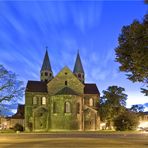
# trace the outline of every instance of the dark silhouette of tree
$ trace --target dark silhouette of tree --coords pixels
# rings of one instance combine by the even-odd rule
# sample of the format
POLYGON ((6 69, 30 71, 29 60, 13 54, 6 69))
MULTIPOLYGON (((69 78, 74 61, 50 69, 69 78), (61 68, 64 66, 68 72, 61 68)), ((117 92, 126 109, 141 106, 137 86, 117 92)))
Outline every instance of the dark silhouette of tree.
POLYGON ((1 105, 6 102, 13 101, 17 101, 21 99, 22 99, 24 90, 23 83, 23 82, 17 79, 17 75, 14 73, 5 69, 1 64, 0 66, 0 105, 1 105))
POLYGON ((141 104, 135 104, 137 105, 132 105, 130 109, 132 111, 136 113, 138 113, 143 112, 145 107, 141 104))
POLYGON ((115 49, 116 55, 116 61, 120 63, 121 64, 119 68, 121 72, 126 72, 127 78, 133 82, 142 82, 144 85, 142 89, 142 93, 144 93, 147 97, 148 95, 148 51, 148 13, 141 22, 137 20, 134 20, 132 24, 127 26, 123 26, 122 29, 121 33, 119 36, 118 40, 119 44, 117 48, 115 49))

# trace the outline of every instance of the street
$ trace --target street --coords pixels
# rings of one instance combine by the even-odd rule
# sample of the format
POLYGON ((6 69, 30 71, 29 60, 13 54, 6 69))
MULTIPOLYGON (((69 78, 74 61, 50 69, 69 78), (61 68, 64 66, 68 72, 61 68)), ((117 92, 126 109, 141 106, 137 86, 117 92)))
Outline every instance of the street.
POLYGON ((38 148, 42 147, 57 148, 85 148, 83 147, 90 148, 99 148, 97 147, 105 148, 109 147, 118 148, 122 147, 125 148, 129 147, 132 148, 144 148, 148 147, 148 133, 140 134, 123 134, 125 133, 118 134, 114 134, 86 133, 37 133, 30 133, 32 134, 26 133, 22 133, 18 134, 0 134, 0 148, 23 148, 21 147, 30 148, 38 148))

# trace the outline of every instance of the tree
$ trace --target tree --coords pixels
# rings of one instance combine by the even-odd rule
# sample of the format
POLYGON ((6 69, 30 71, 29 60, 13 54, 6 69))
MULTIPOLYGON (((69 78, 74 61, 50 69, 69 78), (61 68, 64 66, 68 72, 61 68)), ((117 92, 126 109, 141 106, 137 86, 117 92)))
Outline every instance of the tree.
POLYGON ((17 75, 14 73, 5 69, 1 64, 0 66, 0 106, 1 106, 5 103, 11 101, 16 101, 20 99, 22 99, 23 93, 24 91, 23 82, 17 79, 17 75))
POLYGON ((148 0, 144 0, 145 4, 148 4, 148 0))
POLYGON ((119 36, 118 40, 119 44, 117 48, 115 49, 116 55, 116 61, 120 63, 121 64, 119 68, 121 72, 126 72, 127 78, 133 82, 141 82, 144 84, 144 88, 142 88, 142 93, 143 93, 148 96, 148 52, 148 13, 141 22, 135 19, 131 25, 123 26, 122 29, 121 33, 119 36))
POLYGON ((135 105, 131 105, 133 106, 129 109, 132 111, 136 113, 138 113, 143 112, 145 107, 141 104, 137 104, 135 105))
POLYGON ((125 90, 124 88, 116 86, 109 86, 108 89, 103 91, 103 95, 100 100, 100 105, 99 109, 100 115, 102 121, 106 121, 108 125, 108 127, 110 127, 112 122, 113 122, 114 118, 124 111, 125 109, 127 97, 127 95, 123 93, 125 90))
POLYGON ((139 119, 136 113, 129 111, 125 111, 125 112, 121 114, 117 117, 116 117, 114 121, 114 125, 116 129, 116 130, 121 131, 131 130, 135 130, 137 127, 139 123, 139 119))
POLYGON ((15 132, 16 131, 23 131, 24 129, 22 125, 18 123, 16 123, 13 128, 15 132))

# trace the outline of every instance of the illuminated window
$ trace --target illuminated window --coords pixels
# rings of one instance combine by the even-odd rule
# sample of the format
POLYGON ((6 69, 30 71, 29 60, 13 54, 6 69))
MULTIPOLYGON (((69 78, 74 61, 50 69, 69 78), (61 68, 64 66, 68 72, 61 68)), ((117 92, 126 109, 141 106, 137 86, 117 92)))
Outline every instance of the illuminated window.
POLYGON ((33 105, 39 104, 38 103, 38 98, 37 97, 33 97, 33 105))
POLYGON ((89 105, 92 106, 93 106, 94 101, 93 100, 91 97, 89 100, 89 105))
POLYGON ((71 111, 71 107, 70 102, 65 102, 64 109, 65 114, 66 113, 70 113, 71 111))
POLYGON ((46 105, 46 97, 42 97, 42 105, 46 105))

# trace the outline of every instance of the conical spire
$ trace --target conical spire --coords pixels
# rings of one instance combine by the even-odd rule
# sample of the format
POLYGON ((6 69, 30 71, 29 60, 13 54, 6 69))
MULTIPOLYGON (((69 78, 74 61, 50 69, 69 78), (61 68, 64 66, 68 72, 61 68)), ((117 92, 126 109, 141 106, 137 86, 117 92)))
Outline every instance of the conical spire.
POLYGON ((84 73, 83 67, 82 64, 79 53, 79 51, 78 51, 76 60, 74 68, 73 73, 84 73))
POLYGON ((51 66, 49 58, 47 48, 46 50, 46 54, 45 52, 44 60, 42 66, 41 71, 47 70, 52 72, 51 66))
POLYGON ((51 67, 49 58, 47 50, 47 46, 46 48, 46 52, 44 58, 44 59, 40 73, 40 79, 41 81, 50 82, 48 81, 52 80, 53 76, 53 73, 51 67))

